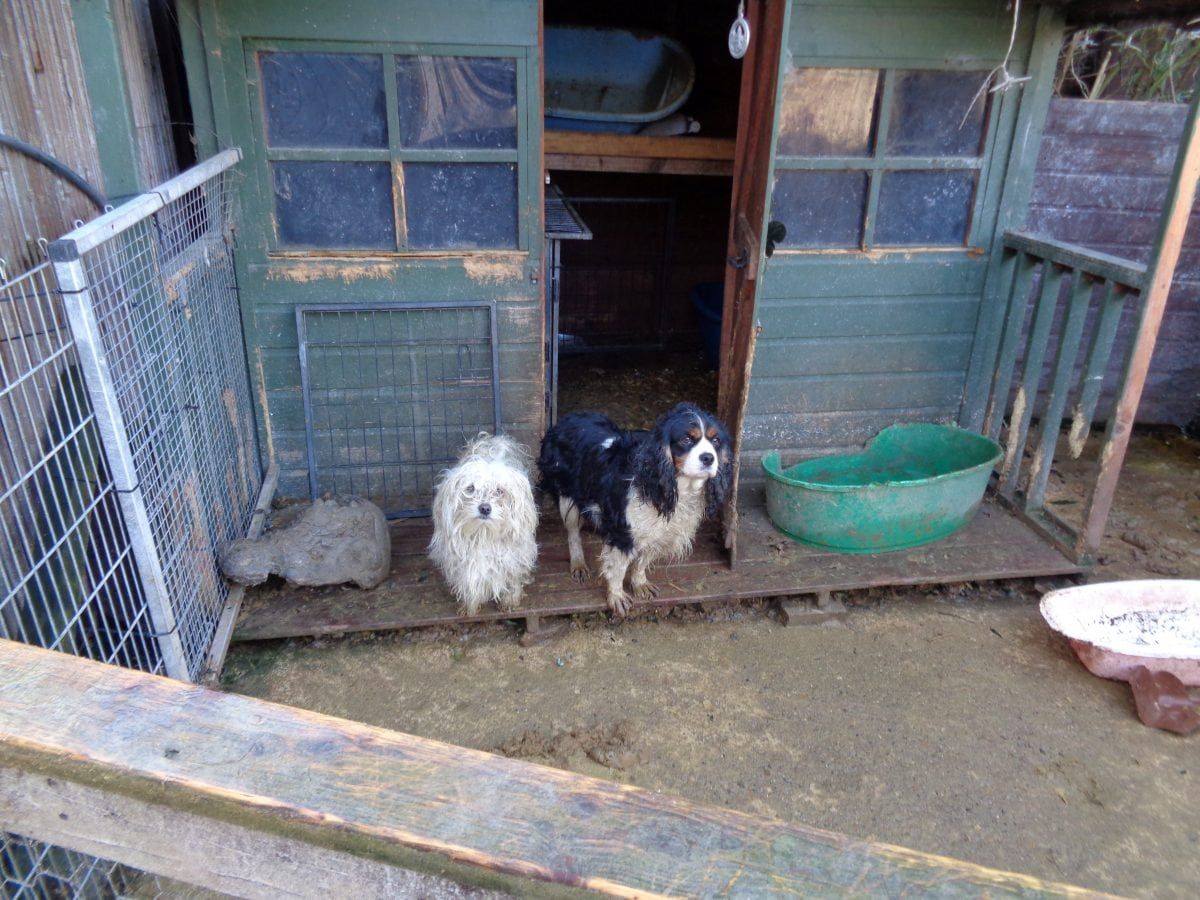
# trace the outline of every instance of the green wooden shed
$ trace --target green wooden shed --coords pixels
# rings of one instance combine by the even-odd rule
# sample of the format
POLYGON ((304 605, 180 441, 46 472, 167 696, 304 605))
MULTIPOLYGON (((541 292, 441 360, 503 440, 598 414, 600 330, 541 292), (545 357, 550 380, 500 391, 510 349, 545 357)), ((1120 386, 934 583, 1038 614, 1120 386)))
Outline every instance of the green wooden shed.
MULTIPOLYGON (((857 587, 1077 572, 1098 544, 1162 306, 1157 292, 1194 191, 1194 175, 1176 178, 1155 259, 1145 267, 1021 233, 1066 19, 1178 12, 1177 4, 1016 3, 992 0, 748 0, 749 53, 734 61, 726 44, 734 3, 591 4, 530 0, 283 2, 279 0, 180 0, 178 7, 196 137, 203 156, 230 145, 242 148, 237 274, 262 453, 278 463, 283 497, 337 490, 369 495, 398 517, 421 513, 438 470, 470 431, 498 427, 535 447, 571 371, 594 372, 591 397, 606 398, 625 377, 644 406, 664 407, 680 384, 720 413, 737 436, 741 489, 723 530, 674 571, 658 603, 812 593, 857 587), (859 446, 886 425, 912 421, 952 423, 999 438, 1007 453, 973 525, 930 549, 849 558, 780 541, 764 515, 760 458, 771 449, 794 459, 859 446), (580 31, 626 30, 638 45, 665 34, 691 56, 693 85, 675 134, 598 132, 544 125, 549 36, 568 24, 580 31), (1100 452, 1087 443, 1116 316, 1136 305, 1143 321, 1100 452), (718 375, 685 377, 662 362, 699 345, 688 290, 705 281, 723 284, 718 375), (1073 522, 1056 515, 1046 493, 1055 453, 1095 453, 1098 486, 1073 522), (548 248, 544 199, 562 194, 594 239, 548 248), (1065 335, 1048 355, 1050 331, 1065 335)), ((416 519, 394 526, 413 560, 392 591, 366 598, 349 621, 310 597, 302 617, 267 595, 246 611, 243 638, 452 620, 448 598, 411 600, 430 572, 418 552, 428 526, 416 519)), ((528 617, 604 607, 600 589, 574 587, 565 574, 565 543, 548 520, 528 617)), ((602 42, 593 61, 619 79, 643 63, 630 57, 604 61, 602 42)), ((667 94, 671 75, 652 71, 641 91, 667 94)))

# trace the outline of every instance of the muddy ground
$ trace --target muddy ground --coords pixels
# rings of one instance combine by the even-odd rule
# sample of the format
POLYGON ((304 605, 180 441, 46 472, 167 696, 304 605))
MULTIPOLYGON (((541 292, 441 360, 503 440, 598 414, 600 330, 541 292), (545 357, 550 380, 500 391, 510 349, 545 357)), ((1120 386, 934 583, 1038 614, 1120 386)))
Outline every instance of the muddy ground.
MULTIPOLYGON (((520 648, 515 624, 239 646, 230 653, 225 683, 228 689, 438 739, 526 758, 714 804, 1141 898, 1200 897, 1200 734, 1187 738, 1152 730, 1137 722, 1128 686, 1093 678, 1041 621, 1033 584, 1013 582, 863 593, 847 596, 850 612, 844 623, 785 628, 767 603, 742 604, 706 613, 686 607, 660 617, 613 625, 600 616, 581 617, 566 636, 542 647, 520 648)), ((1200 578, 1200 443, 1160 432, 1135 436, 1102 554, 1090 579, 1169 576, 1200 578)), ((1052 493, 1064 514, 1081 501, 1077 473, 1069 465, 1052 493)))

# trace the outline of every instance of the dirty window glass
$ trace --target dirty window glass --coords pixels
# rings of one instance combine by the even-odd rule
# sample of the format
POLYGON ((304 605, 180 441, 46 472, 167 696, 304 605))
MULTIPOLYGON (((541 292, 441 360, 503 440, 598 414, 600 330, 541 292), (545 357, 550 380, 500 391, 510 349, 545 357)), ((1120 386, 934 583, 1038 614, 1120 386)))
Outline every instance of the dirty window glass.
POLYGON ((877 70, 801 68, 792 70, 785 75, 779 131, 778 152, 783 155, 806 156, 867 156, 872 150, 872 129, 880 74, 877 70))
POLYGON ((975 157, 981 154, 987 93, 971 104, 988 73, 979 72, 907 71, 895 73, 894 89, 886 149, 890 156, 975 157))
POLYGON ((975 172, 917 171, 884 172, 881 185, 874 242, 879 245, 961 246, 966 240, 977 176, 975 172))
POLYGON ((397 56, 397 100, 402 146, 414 148, 516 148, 517 141, 516 60, 483 57, 397 56))
POLYGON ((404 167, 408 236, 408 246, 414 249, 504 249, 517 247, 517 188, 516 165, 510 164, 406 163, 404 167))
POLYGON ((771 218, 786 223, 787 235, 780 247, 804 249, 816 248, 850 249, 859 247, 863 222, 867 181, 866 172, 792 171, 779 171, 772 201, 771 218))
POLYGON ((377 56, 330 53, 263 52, 259 54, 261 68, 264 113, 269 146, 277 148, 381 148, 387 145, 387 119, 384 92, 382 58, 377 56))
POLYGON ((395 250, 395 225, 391 187, 391 166, 387 163, 278 161, 271 164, 279 241, 281 246, 297 248, 356 249, 395 250))

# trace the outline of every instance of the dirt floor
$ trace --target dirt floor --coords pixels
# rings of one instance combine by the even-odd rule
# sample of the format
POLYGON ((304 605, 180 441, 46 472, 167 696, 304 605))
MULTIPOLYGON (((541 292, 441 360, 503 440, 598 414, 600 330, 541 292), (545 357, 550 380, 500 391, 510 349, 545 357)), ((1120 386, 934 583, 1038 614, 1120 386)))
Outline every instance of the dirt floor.
MULTIPOLYGON (((688 608, 615 626, 599 616, 581 617, 566 636, 541 647, 520 648, 515 624, 234 646, 225 672, 228 689, 438 739, 526 758, 715 804, 1131 896, 1180 899, 1200 896, 1200 734, 1187 738, 1152 730, 1137 722, 1128 686, 1092 677, 1040 619, 1034 585, 1017 582, 852 594, 844 622, 785 629, 768 603, 750 603, 706 611, 688 608)), ((1160 433, 1135 436, 1094 580, 1164 576, 1200 578, 1200 443, 1160 433)), ((1076 473, 1067 466, 1052 495, 1065 511, 1079 501, 1076 473)))

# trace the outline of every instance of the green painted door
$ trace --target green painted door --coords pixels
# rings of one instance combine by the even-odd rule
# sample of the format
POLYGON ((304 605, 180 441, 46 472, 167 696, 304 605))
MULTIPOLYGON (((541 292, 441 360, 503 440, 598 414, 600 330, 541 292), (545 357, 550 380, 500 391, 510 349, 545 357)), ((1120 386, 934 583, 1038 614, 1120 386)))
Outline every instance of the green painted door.
MULTIPOLYGON (((743 449, 747 477, 756 474, 758 457, 771 448, 798 450, 806 455, 859 444, 887 425, 902 421, 954 422, 958 419, 981 318, 981 307, 1002 209, 1025 205, 1011 166, 1033 164, 1029 153, 1011 154, 1018 122, 1047 87, 1041 78, 1002 94, 982 89, 987 76, 1006 57, 1013 17, 1003 0, 807 0, 791 4, 781 66, 769 219, 783 222, 788 234, 765 267, 755 312, 759 329, 745 419, 743 449)), ((1025 76, 1032 59, 1058 45, 1052 17, 1025 3, 1007 68, 1015 77, 1025 76)))
POLYGON ((526 444, 536 443, 544 424, 544 375, 542 325, 541 103, 538 0, 294 2, 290 0, 183 0, 181 18, 198 131, 210 145, 242 147, 237 270, 251 375, 259 405, 261 445, 279 463, 281 496, 308 495, 310 451, 326 467, 313 487, 374 496, 385 478, 408 477, 407 504, 415 484, 419 493, 466 437, 494 422, 487 391, 499 379, 501 427, 526 444), (303 391, 298 325, 305 323, 316 348, 303 391), (336 315, 338 307, 372 307, 358 314, 336 315), (347 475, 333 484, 324 478, 333 467, 347 475))

